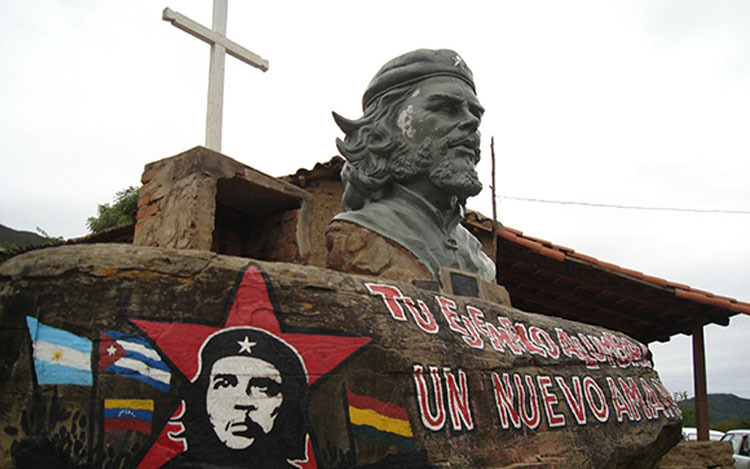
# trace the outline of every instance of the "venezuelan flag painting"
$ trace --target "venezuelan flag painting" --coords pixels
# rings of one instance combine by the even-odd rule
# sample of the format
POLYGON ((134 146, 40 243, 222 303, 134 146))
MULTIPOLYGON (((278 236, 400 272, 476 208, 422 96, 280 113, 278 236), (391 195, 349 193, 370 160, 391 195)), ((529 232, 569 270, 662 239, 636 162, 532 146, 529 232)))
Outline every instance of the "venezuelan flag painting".
POLYGON ((147 435, 151 433, 151 424, 153 416, 154 404, 153 400, 147 399, 105 399, 104 404, 104 428, 106 433, 115 433, 124 430, 129 430, 139 432, 147 435))
POLYGON ((385 445, 394 446, 407 450, 411 450, 415 448, 412 431, 406 409, 397 405, 381 401, 372 397, 355 394, 345 384, 344 388, 353 438, 360 440, 365 440, 385 445))

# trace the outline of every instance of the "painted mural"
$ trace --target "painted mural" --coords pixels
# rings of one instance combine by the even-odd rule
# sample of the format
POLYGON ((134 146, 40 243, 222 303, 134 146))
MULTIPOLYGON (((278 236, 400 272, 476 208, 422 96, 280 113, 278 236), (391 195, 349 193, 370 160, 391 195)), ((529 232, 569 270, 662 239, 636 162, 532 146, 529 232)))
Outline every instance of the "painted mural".
POLYGON ((303 301, 299 291, 292 300, 276 301, 279 290, 256 263, 243 269, 218 320, 169 320, 147 312, 121 319, 117 328, 103 328, 86 335, 73 334, 64 323, 49 323, 29 315, 24 316, 33 393, 19 423, 9 422, 4 429, 15 467, 174 467, 209 464, 219 467, 309 468, 324 467, 430 467, 430 456, 439 445, 476 447, 478 461, 502 461, 506 453, 482 446, 488 435, 511 441, 548 432, 680 421, 680 411, 653 371, 647 347, 625 336, 591 327, 583 329, 519 321, 472 301, 462 301, 434 292, 407 293, 398 285, 363 281, 357 286, 368 306, 361 311, 343 308, 335 314, 350 320, 351 327, 300 326, 288 312, 294 304, 313 312, 322 310, 315 293, 303 301), (394 361, 391 350, 420 345, 394 361), (467 363, 466 357, 481 357, 483 366, 467 363))
MULTIPOLYGON (((557 326, 551 331, 535 326, 514 323, 506 317, 498 316, 497 323, 487 321, 483 312, 478 308, 468 305, 464 314, 459 314, 455 300, 436 294, 435 299, 445 326, 460 339, 463 346, 481 350, 487 347, 498 353, 530 358, 534 355, 554 361, 567 360, 580 361, 588 370, 600 370, 605 367, 604 381, 609 393, 589 374, 560 375, 507 372, 492 372, 481 377, 492 392, 497 411, 497 423, 504 430, 527 428, 536 430, 544 420, 548 429, 572 425, 587 425, 592 422, 607 423, 612 416, 618 422, 639 422, 643 419, 652 420, 662 417, 669 419, 681 418, 681 411, 658 378, 639 378, 619 376, 618 370, 634 367, 653 368, 646 346, 627 337, 609 332, 597 334, 571 333, 557 326), (557 409, 562 405, 567 406, 571 419, 557 409)), ((447 427, 453 432, 471 432, 475 426, 471 404, 470 387, 466 372, 460 368, 428 364, 414 363, 413 370, 415 392, 421 422, 426 429, 437 433, 447 427)), ((412 320, 423 334, 437 334, 441 329, 436 317, 424 301, 408 298, 394 285, 365 283, 370 294, 380 297, 393 320, 402 323, 412 320)))
POLYGON ((268 467, 316 467, 310 441, 308 417, 308 389, 369 342, 371 338, 301 332, 282 332, 262 274, 256 267, 250 267, 243 275, 224 323, 217 325, 155 322, 146 320, 132 320, 155 344, 189 384, 171 421, 171 426, 179 427, 177 433, 169 428, 163 429, 138 467, 157 467, 169 460, 182 461, 218 461, 227 465, 237 465, 249 460, 261 461, 268 467))

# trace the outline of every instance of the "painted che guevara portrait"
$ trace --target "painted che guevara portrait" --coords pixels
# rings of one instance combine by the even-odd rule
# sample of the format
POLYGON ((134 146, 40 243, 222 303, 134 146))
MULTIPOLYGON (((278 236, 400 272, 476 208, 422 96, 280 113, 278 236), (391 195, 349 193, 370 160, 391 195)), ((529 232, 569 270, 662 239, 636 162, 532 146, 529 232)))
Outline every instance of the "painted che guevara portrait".
POLYGON ((188 447, 186 452, 171 460, 166 467, 238 467, 273 468, 296 467, 288 461, 304 459, 308 426, 308 388, 306 372, 298 353, 281 339, 265 331, 251 327, 233 327, 216 332, 207 338, 200 349, 198 373, 192 381, 189 392, 185 397, 186 410, 183 420, 188 447))

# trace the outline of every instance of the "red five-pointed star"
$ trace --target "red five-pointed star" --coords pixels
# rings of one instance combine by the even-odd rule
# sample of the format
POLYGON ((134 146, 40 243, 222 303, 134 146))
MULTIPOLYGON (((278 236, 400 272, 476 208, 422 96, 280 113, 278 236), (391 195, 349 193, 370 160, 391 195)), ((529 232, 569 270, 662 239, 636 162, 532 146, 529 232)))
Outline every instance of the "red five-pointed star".
MULTIPOLYGON (((131 321, 153 340, 158 349, 170 360, 188 380, 193 380, 198 370, 198 354, 201 346, 208 336, 221 329, 237 326, 250 326, 264 330, 284 340, 296 350, 302 358, 308 375, 308 385, 312 385, 324 375, 330 372, 361 347, 370 342, 371 338, 307 333, 287 333, 282 331, 269 296, 268 287, 263 275, 255 266, 251 265, 246 270, 237 288, 232 306, 224 323, 215 327, 198 324, 148 321, 131 319, 131 321)), ((163 439, 161 435, 138 467, 157 467, 178 454, 181 450, 166 451, 162 457, 152 453, 172 439, 163 439)), ((167 427, 162 432, 166 438, 167 427)))

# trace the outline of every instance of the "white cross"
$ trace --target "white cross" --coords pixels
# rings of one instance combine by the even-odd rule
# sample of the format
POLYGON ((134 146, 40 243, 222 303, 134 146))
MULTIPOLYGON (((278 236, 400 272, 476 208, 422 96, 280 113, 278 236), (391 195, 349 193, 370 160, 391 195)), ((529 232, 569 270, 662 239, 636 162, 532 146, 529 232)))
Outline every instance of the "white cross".
POLYGON ((225 57, 225 52, 242 61, 265 72, 268 68, 268 61, 230 40, 226 38, 228 0, 214 0, 212 29, 209 29, 166 7, 163 12, 163 20, 171 22, 176 27, 206 42, 211 45, 211 51, 206 128, 206 147, 221 152, 221 143, 225 57))

